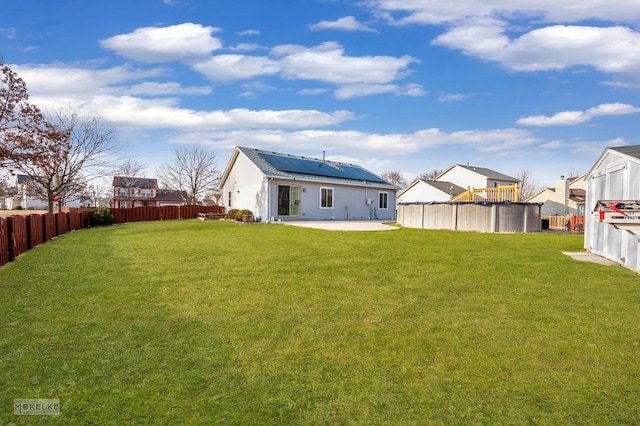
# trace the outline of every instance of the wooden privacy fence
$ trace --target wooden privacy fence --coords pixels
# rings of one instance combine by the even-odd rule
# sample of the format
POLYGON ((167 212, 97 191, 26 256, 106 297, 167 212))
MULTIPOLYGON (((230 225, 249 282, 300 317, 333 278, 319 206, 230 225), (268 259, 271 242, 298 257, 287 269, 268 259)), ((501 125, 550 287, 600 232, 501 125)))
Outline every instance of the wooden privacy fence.
MULTIPOLYGON (((0 218, 0 267, 12 261, 21 254, 39 245, 68 232, 89 227, 91 214, 98 209, 68 209, 70 210, 53 214, 38 214, 0 218)), ((188 205, 186 206, 149 207, 140 207, 129 209, 111 209, 116 224, 138 221, 145 221, 187 219, 196 218, 199 213, 208 213, 222 216, 225 212, 225 208, 221 206, 206 206, 188 205)))
POLYGON ((556 230, 568 230, 573 231, 584 232, 584 227, 585 215, 542 215, 543 229, 556 230))
POLYGON ((116 224, 122 223, 143 221, 171 220, 196 218, 199 213, 209 213, 213 214, 224 215, 226 209, 222 206, 210 206, 187 205, 183 206, 146 207, 137 207, 129 209, 109 209, 114 216, 114 220, 116 224))

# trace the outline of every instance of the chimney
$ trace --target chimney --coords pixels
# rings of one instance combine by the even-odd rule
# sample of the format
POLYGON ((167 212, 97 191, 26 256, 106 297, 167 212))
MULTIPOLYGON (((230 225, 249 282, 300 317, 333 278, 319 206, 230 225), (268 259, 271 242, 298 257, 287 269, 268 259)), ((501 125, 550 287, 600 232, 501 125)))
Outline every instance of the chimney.
POLYGON ((566 200, 569 196, 570 192, 569 191, 569 180, 564 179, 564 176, 561 176, 562 180, 557 181, 556 184, 556 189, 555 191, 558 197, 557 198, 558 201, 562 200, 562 201, 566 200))
POLYGON ((323 157, 323 162, 326 162, 325 155, 326 154, 324 150, 323 151, 323 155, 322 159, 323 157))

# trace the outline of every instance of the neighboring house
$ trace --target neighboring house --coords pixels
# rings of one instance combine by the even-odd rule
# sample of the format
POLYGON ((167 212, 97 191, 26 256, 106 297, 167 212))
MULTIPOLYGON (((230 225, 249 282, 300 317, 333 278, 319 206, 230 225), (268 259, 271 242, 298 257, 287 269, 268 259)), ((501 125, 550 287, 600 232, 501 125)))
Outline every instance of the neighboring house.
POLYGON ((584 247, 594 253, 640 272, 640 145, 605 149, 586 177, 586 207, 584 247))
POLYGON ((113 206, 116 208, 127 208, 147 206, 156 206, 155 196, 156 197, 158 188, 157 179, 117 176, 113 177, 113 206))
POLYGON ((159 207, 170 206, 181 206, 187 204, 188 195, 186 191, 182 191, 165 189, 158 189, 156 194, 155 201, 155 205, 159 207))
POLYGON ((436 202, 445 202, 450 200, 451 198, 461 194, 467 190, 450 182, 444 182, 432 180, 426 180, 418 179, 397 195, 397 202, 423 202, 427 201, 436 202))
POLYGON ((427 181, 420 179, 416 180, 404 190, 398 194, 398 202, 446 202, 462 194, 466 191, 473 188, 496 188, 502 186, 511 186, 519 183, 518 179, 503 174, 490 169, 465 165, 456 164, 451 166, 431 181, 427 181))
POLYGON ((4 209, 11 210, 15 209, 19 207, 26 210, 47 210, 48 206, 47 201, 33 196, 33 192, 30 188, 30 183, 32 180, 29 176, 21 174, 15 174, 15 182, 13 186, 9 188, 2 204, 4 209))
POLYGON ((436 181, 450 182, 465 189, 472 188, 494 188, 500 186, 506 186, 518 184, 519 180, 510 176, 503 174, 487 168, 456 164, 451 166, 434 179, 436 181))
POLYGON ((394 220, 397 187, 369 171, 356 165, 279 153, 243 147, 236 147, 223 174, 219 186, 222 190, 223 204, 228 209, 248 209, 257 217, 267 222, 277 220, 340 220, 365 219, 394 220))
POLYGON ((203 204, 209 206, 216 206, 223 205, 222 192, 219 188, 216 188, 212 190, 204 197, 203 204))
POLYGON ((579 177, 557 180, 555 188, 546 188, 525 200, 525 202, 536 203, 543 203, 541 210, 541 214, 546 215, 585 215, 586 187, 586 174, 579 177))

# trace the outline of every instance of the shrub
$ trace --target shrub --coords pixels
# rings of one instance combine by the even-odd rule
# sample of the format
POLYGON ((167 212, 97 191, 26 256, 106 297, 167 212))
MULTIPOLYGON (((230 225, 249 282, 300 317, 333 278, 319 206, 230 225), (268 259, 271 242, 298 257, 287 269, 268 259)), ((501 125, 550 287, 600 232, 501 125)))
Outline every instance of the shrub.
POLYGON ((237 214, 239 210, 237 209, 231 209, 227 212, 226 217, 228 219, 236 219, 236 214, 237 214))
POLYGON ((104 226, 113 225, 114 221, 114 216, 108 208, 101 208, 93 213, 90 218, 90 226, 104 226))
POLYGON ((243 210, 239 210, 236 214, 235 219, 238 221, 242 221, 244 215, 252 215, 252 213, 250 210, 244 209, 243 210))
POLYGON ((14 210, 23 210, 23 207, 19 205, 15 207, 14 210))

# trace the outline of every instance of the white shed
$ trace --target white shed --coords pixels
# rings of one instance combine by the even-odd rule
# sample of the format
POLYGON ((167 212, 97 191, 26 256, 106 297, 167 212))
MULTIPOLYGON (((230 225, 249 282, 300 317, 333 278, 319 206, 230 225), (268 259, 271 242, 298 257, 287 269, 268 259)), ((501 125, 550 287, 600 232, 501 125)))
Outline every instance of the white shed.
POLYGON ((640 145, 610 148, 604 151, 587 176, 585 231, 584 247, 594 253, 624 265, 636 271, 640 270, 640 145))

